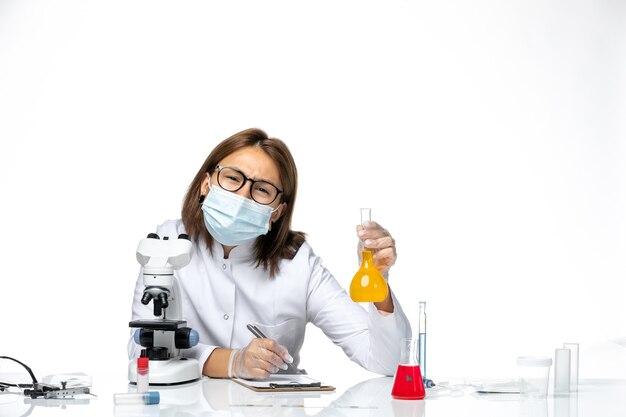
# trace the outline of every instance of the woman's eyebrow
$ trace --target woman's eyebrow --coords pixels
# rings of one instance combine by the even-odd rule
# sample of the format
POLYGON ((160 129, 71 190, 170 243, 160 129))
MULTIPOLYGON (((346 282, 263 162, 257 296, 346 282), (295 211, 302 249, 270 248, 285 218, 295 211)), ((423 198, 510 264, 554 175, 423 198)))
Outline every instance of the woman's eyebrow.
POLYGON ((245 177, 251 180, 256 181, 262 181, 267 182, 271 184, 276 186, 274 181, 271 180, 266 178, 260 177, 256 178, 252 178, 242 169, 238 167, 234 166, 229 166, 227 167, 235 169, 237 170, 244 174, 245 177))

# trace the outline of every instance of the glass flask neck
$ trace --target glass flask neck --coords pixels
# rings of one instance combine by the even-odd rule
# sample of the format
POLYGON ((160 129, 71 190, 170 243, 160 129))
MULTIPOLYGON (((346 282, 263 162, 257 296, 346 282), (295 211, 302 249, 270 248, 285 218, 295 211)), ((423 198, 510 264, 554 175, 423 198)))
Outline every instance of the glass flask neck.
POLYGON ((364 249, 362 252, 362 262, 361 266, 365 268, 367 268, 374 267, 373 256, 372 252, 370 250, 364 249))
POLYGON ((401 354, 400 365, 419 366, 418 351, 418 339, 410 338, 411 339, 405 338, 407 339, 402 339, 401 354))

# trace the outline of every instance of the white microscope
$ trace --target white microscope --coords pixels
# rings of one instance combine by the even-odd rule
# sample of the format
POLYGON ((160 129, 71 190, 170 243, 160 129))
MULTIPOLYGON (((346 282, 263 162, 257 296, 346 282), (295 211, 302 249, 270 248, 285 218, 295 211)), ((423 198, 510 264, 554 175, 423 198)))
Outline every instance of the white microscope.
MULTIPOLYGON (((149 385, 174 385, 195 381, 201 378, 197 359, 183 357, 181 351, 196 345, 199 341, 198 332, 186 326, 186 321, 182 320, 182 303, 179 284, 173 272, 187 265, 191 259, 192 243, 185 233, 171 240, 165 235, 162 240, 155 232, 140 241, 136 253, 137 260, 143 267, 143 281, 145 288, 141 302, 146 305, 153 301, 155 320, 136 320, 129 323, 129 327, 137 329, 134 334, 135 342, 145 348, 145 353, 149 360, 149 385)), ((129 382, 137 383, 137 358, 129 362, 129 382)))

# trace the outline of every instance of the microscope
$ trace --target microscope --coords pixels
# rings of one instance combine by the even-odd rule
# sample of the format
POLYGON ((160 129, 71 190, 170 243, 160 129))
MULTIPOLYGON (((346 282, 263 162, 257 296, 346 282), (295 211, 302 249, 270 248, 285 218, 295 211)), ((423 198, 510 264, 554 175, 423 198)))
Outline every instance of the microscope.
MULTIPOLYGON (((137 329, 134 334, 134 341, 143 347, 142 356, 147 356, 149 360, 149 384, 158 386, 181 384, 198 380, 200 376, 198 360, 184 357, 180 351, 194 346, 198 343, 199 337, 196 331, 186 326, 186 321, 182 320, 182 304, 180 288, 177 280, 174 276, 174 271, 186 266, 191 261, 192 244, 187 234, 180 234, 176 240, 165 236, 161 239, 157 234, 151 233, 140 241, 136 253, 137 260, 143 267, 143 283, 145 287, 141 301, 145 306, 152 302, 155 319, 136 320, 129 323, 129 327, 137 329)), ((137 358, 129 362, 129 381, 133 384, 137 384, 137 358)))

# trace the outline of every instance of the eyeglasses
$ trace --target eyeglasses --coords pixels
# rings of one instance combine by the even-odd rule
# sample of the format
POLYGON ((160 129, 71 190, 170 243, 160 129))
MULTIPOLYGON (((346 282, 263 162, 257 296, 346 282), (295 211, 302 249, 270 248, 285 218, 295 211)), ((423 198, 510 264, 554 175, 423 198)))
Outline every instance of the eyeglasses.
POLYGON ((235 192, 241 189, 247 181, 251 181, 250 195, 253 200, 260 204, 267 205, 272 203, 283 191, 271 183, 266 181, 258 180, 254 180, 247 177, 240 171, 236 168, 219 166, 219 165, 215 168, 218 170, 217 181, 220 186, 224 189, 231 192, 235 192))

